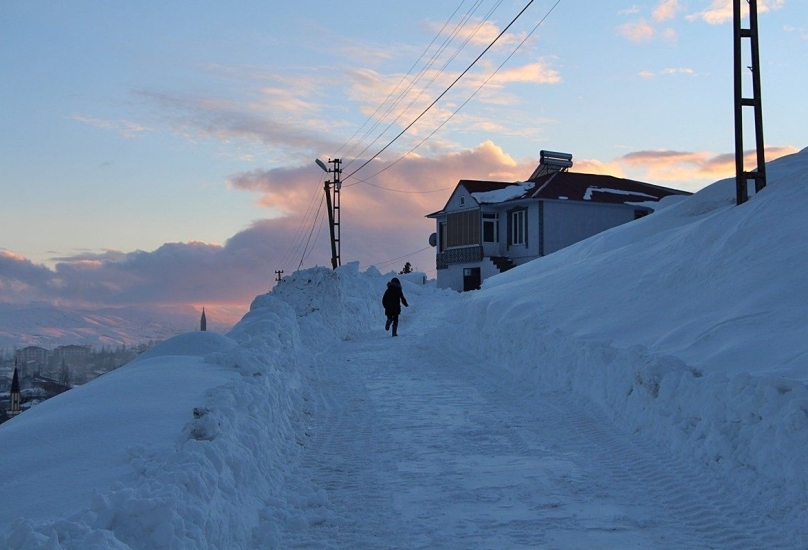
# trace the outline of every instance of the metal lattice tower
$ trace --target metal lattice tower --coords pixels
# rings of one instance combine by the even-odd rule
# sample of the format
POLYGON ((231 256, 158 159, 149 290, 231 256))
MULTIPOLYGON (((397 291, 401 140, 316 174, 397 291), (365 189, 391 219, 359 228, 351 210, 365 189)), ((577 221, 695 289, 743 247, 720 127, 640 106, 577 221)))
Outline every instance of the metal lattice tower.
POLYGON ((333 205, 332 228, 332 266, 335 270, 337 266, 341 266, 341 250, 340 208, 341 168, 341 159, 334 159, 330 161, 333 166, 332 172, 334 176, 333 187, 333 205))
POLYGON ((341 159, 329 159, 328 164, 334 165, 331 169, 324 163, 318 159, 316 162, 326 173, 333 174, 333 181, 329 180, 325 181, 324 186, 329 222, 330 241, 332 254, 331 260, 332 270, 341 265, 340 252, 340 215, 341 159))
POLYGON ((735 133, 736 191, 737 205, 747 202, 749 195, 749 181, 754 180, 756 194, 766 186, 765 159, 763 132, 758 31, 757 0, 738 0, 734 0, 734 57, 735 133), (743 144, 744 122, 744 107, 751 107, 754 112, 755 142, 756 148, 756 170, 744 171, 744 149, 743 144), (751 52, 751 64, 748 68, 752 78, 752 97, 744 97, 743 76, 744 72, 742 51, 743 39, 748 39, 751 52), (749 28, 743 28, 741 1, 747 1, 749 5, 749 28))

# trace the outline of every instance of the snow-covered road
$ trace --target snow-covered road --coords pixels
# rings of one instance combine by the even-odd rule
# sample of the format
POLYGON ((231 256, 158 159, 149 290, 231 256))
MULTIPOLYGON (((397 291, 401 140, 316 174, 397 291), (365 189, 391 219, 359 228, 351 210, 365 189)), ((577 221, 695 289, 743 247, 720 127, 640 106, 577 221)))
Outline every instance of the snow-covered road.
POLYGON ((434 338, 438 328, 445 323, 440 308, 424 303, 405 311, 399 338, 391 338, 381 328, 338 345, 319 355, 311 376, 318 393, 311 400, 302 459, 302 474, 326 494, 330 512, 312 526, 290 525, 283 537, 289 547, 470 549, 474 548, 621 549, 785 549, 794 547, 729 488, 695 466, 678 461, 639 438, 620 431, 591 404, 558 393, 538 391, 530 384, 499 383, 498 365, 485 363, 461 348, 434 338))

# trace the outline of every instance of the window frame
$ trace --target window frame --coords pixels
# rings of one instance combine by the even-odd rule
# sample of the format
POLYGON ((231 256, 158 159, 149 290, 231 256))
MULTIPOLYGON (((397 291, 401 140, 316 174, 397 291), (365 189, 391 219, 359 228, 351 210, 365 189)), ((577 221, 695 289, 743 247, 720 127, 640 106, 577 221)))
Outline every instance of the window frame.
POLYGON ((482 243, 499 243, 499 217, 498 213, 482 213, 482 243), (492 227, 491 231, 492 233, 492 239, 490 240, 486 238, 486 227, 488 226, 492 227))
POLYGON ((516 209, 509 213, 511 218, 510 237, 510 244, 514 246, 523 245, 527 245, 527 227, 526 223, 527 217, 527 209, 516 209))
POLYGON ((480 208, 459 211, 447 214, 447 237, 446 248, 456 248, 470 246, 480 246, 482 237, 481 232, 481 223, 480 208))

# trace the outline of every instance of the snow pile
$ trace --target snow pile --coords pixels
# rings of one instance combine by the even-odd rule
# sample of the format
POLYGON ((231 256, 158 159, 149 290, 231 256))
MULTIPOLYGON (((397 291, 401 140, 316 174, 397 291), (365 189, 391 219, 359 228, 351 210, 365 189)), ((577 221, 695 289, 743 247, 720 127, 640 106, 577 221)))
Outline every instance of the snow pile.
MULTIPOLYGON (((296 468, 306 393, 310 392, 304 374, 313 354, 322 346, 382 322, 380 299, 386 280, 375 268, 359 274, 357 263, 336 270, 316 268, 287 277, 275 292, 255 298, 249 312, 227 336, 206 332, 186 333, 162 343, 124 367, 85 386, 60 395, 1 426, 0 448, 16 450, 0 456, 4 492, 25 494, 18 507, 0 511, 0 548, 29 549, 147 548, 152 549, 240 548, 252 540, 271 548, 278 548, 278 525, 321 521, 324 493, 297 479, 296 468), (42 449, 40 442, 49 440, 55 452, 42 449), (37 521, 36 517, 60 517, 64 519, 37 521)), ((406 288, 419 292, 415 285, 405 282, 406 288)))
POLYGON ((536 186, 534 182, 519 182, 497 190, 482 192, 471 193, 472 197, 480 204, 495 204, 504 202, 524 196, 527 191, 536 186))
POLYGON ((808 149, 767 165, 769 186, 741 207, 735 207, 734 180, 722 181, 685 200, 679 200, 649 217, 615 229, 491 279, 452 315, 464 321, 449 338, 466 338, 480 356, 502 364, 503 376, 512 376, 515 383, 539 384, 582 395, 602 405, 628 430, 641 433, 686 457, 695 457, 722 475, 735 478, 769 508, 798 515, 808 489, 808 351, 808 279, 805 275, 808 235, 804 212, 808 211, 808 149))

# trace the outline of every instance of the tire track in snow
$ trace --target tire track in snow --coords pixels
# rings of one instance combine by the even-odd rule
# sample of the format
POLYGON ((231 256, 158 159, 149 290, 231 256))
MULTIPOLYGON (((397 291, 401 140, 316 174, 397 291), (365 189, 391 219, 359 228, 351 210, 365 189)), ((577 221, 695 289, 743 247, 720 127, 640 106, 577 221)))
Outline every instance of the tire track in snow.
MULTIPOLYGON (((698 548, 744 550, 804 550, 806 543, 791 540, 788 533, 766 518, 751 512, 748 503, 705 469, 700 469, 695 465, 689 466, 645 440, 620 433, 605 416, 571 405, 569 399, 562 396, 551 397, 549 393, 541 396, 544 414, 548 414, 551 422, 564 426, 562 432, 569 433, 569 444, 601 465, 608 477, 605 481, 614 490, 624 491, 645 504, 657 507, 671 521, 671 532, 687 534, 683 540, 676 542, 671 548, 698 548)), ((516 385, 509 381, 493 391, 511 391, 516 385)), ((460 349, 453 349, 452 356, 465 356, 467 361, 475 359, 460 349)), ((482 368, 483 375, 495 381, 494 370, 482 368)), ((539 396, 526 394, 520 400, 538 400, 539 396)), ((525 383, 523 387, 530 388, 530 383, 525 383)))
POLYGON ((589 444, 618 486, 633 486, 648 493, 681 527, 706 544, 705 548, 748 550, 795 550, 804 546, 788 542, 786 534, 766 522, 758 515, 751 514, 748 505, 738 506, 739 497, 708 472, 686 467, 684 463, 646 442, 636 438, 630 441, 612 437, 607 431, 608 422, 598 422, 591 417, 576 416, 573 420, 577 434, 587 436, 581 443, 589 444))

